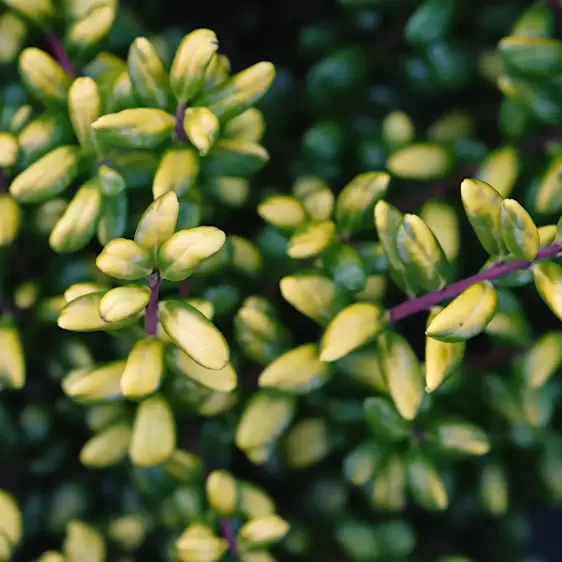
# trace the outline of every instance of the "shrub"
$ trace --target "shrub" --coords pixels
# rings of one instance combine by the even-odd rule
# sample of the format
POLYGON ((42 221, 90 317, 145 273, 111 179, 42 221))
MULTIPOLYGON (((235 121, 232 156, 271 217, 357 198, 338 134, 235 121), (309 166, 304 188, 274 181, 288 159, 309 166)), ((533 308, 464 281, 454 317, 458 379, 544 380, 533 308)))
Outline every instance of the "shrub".
POLYGON ((298 560, 417 561, 524 560, 529 513, 537 498, 550 502, 561 500, 562 441, 558 428, 559 384, 555 376, 562 365, 562 221, 561 145, 557 138, 562 115, 559 99, 562 44, 555 37, 559 12, 547 2, 465 5, 454 0, 342 0, 336 17, 301 27, 298 50, 308 69, 280 69, 265 60, 234 71, 213 30, 201 28, 178 34, 174 27, 156 36, 137 22, 149 8, 140 2, 134 12, 114 1, 5 0, 0 19, 0 62, 3 66, 0 123, 0 389, 0 447, 0 560, 82 561, 171 560, 186 562, 298 560), (404 19, 373 52, 373 33, 399 18, 404 19), (371 61, 387 61, 373 71, 371 61))

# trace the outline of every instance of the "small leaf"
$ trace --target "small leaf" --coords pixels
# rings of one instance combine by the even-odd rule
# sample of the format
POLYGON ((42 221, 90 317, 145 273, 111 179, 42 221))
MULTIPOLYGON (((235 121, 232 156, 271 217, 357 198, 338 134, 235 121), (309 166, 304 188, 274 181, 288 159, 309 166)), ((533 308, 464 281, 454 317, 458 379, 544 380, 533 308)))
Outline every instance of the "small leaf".
POLYGON ((186 560, 214 562, 221 560, 228 549, 228 542, 224 539, 217 537, 209 527, 200 523, 193 523, 180 535, 175 544, 177 555, 180 560, 186 560))
POLYGON ((177 196, 174 191, 168 191, 153 201, 146 210, 139 221, 134 238, 135 243, 146 250, 155 257, 160 248, 172 235, 175 231, 177 225, 179 214, 179 204, 177 196))
POLYGON ((93 562, 101 562, 106 559, 106 546, 102 534, 95 529, 80 521, 74 520, 68 524, 66 538, 64 544, 64 554, 66 562, 79 562, 87 559, 93 562))
POLYGON ((154 149, 170 138, 175 127, 175 117, 161 109, 153 108, 132 108, 113 113, 104 115, 97 119, 91 126, 95 133, 95 137, 105 145, 127 148, 154 149))
POLYGON ((336 361, 369 341, 371 341, 385 329, 387 324, 387 312, 378 305, 371 303, 354 303, 341 311, 332 319, 324 332, 320 346, 320 360, 327 362, 336 361))
POLYGON ((303 394, 317 389, 327 382, 330 372, 329 365, 319 360, 317 346, 313 344, 306 344, 293 349, 280 356, 267 366, 260 376, 258 382, 259 386, 265 388, 275 388, 282 391, 298 394, 303 394))
POLYGON ((471 338, 481 333, 492 319, 495 313, 497 304, 497 294, 492 284, 488 280, 473 285, 464 291, 440 312, 435 316, 426 330, 426 335, 443 342, 460 342, 471 338))
POLYGON ((298 469, 303 469, 314 465, 322 460, 329 453, 331 444, 330 432, 325 421, 321 418, 305 418, 298 421, 289 431, 284 440, 283 448, 286 461, 291 468, 298 469))
POLYGON ((102 430, 87 441, 81 451, 79 457, 81 463, 88 467, 104 468, 118 464, 127 454, 131 437, 131 428, 127 423, 119 422, 102 430))
POLYGON ((536 226, 530 215, 519 203, 512 199, 504 199, 501 204, 501 229, 504 242, 509 252, 514 256, 520 259, 531 261, 535 259, 540 247, 540 240, 538 231, 536 226))
POLYGON ((170 71, 170 85, 173 92, 180 103, 185 103, 198 94, 204 85, 207 72, 218 49, 218 41, 215 33, 208 29, 196 29, 184 37, 177 49, 170 71))
POLYGON ((223 246, 226 240, 226 236, 224 232, 215 227, 203 226, 177 232, 170 237, 161 247, 157 256, 157 263, 163 279, 177 282, 186 279, 204 261, 216 254, 223 246))
POLYGON ((404 179, 427 180, 436 179, 445 176, 450 169, 452 162, 451 154, 442 145, 429 143, 418 143, 410 145, 391 154, 387 163, 387 167, 391 174, 404 179))
POLYGON ((10 245, 18 234, 21 227, 21 210, 19 205, 17 202, 11 195, 5 193, 0 195, 0 247, 10 245))
POLYGON ((423 205, 420 215, 421 218, 434 234, 436 238, 443 250, 447 259, 451 262, 457 258, 461 249, 460 232, 460 227, 455 208, 448 204, 437 200, 430 200, 423 205))
POLYGON ((536 194, 534 204, 537 212, 543 214, 558 213, 562 208, 562 181, 561 177, 562 171, 562 156, 560 155, 553 158, 546 172, 540 181, 536 194))
POLYGON ((338 296, 335 283, 325 274, 316 270, 299 272, 293 275, 282 278, 280 282, 280 290, 284 299, 301 313, 323 326, 325 326, 341 308, 341 300, 338 296))
POLYGON ((338 229, 341 235, 348 236, 364 228, 369 226, 375 204, 385 196, 391 178, 387 173, 379 172, 371 172, 359 175, 346 185, 340 193, 336 201, 335 212, 335 218, 338 229))
POLYGON ((541 298, 558 318, 562 321, 562 293, 561 289, 562 281, 562 266, 555 262, 549 260, 544 262, 535 264, 532 268, 535 286, 541 298))
POLYGON ((230 358, 230 353, 228 345, 223 335, 206 317, 193 307, 181 301, 168 300, 160 303, 159 319, 166 333, 179 348, 201 366, 214 370, 220 370, 226 366, 230 358))
POLYGON ((490 514, 497 516, 503 516, 507 511, 509 507, 509 484, 506 473, 502 467, 496 463, 488 463, 482 468, 480 483, 480 499, 483 506, 490 514))
POLYGON ((233 366, 229 361, 222 369, 210 369, 202 366, 195 362, 191 358, 178 348, 174 346, 167 354, 167 359, 170 369, 180 376, 185 376, 203 387, 219 392, 227 393, 232 391, 237 388, 238 377, 237 373, 233 366))
POLYGON ((57 323, 59 327, 65 330, 81 332, 102 331, 113 326, 108 324, 99 316, 99 304, 103 296, 102 292, 93 293, 85 294, 68 302, 62 309, 58 317, 57 323))
POLYGON ((12 547, 16 547, 21 542, 23 535, 23 519, 21 511, 14 497, 6 491, 0 489, 0 513, 2 514, 0 518, 0 534, 8 540, 12 547))
POLYGON ((263 547, 281 540, 286 535, 289 530, 289 525, 286 521, 276 514, 272 514, 267 516, 251 520, 242 527, 239 532, 239 539, 241 543, 249 548, 263 547))
POLYGON ((264 200, 258 207, 258 214, 268 223, 282 229, 294 229, 303 225, 307 218, 307 214, 304 207, 297 198, 286 195, 273 195, 264 200))
POLYGON ((325 267, 329 270, 337 286, 347 291, 355 293, 359 292, 365 289, 367 282, 367 275, 365 266, 360 255, 351 245, 340 244, 328 250, 324 258, 325 267))
POLYGON ((395 332, 387 332, 380 335, 377 341, 377 347, 381 370, 389 393, 400 415, 406 420, 414 420, 424 398, 424 391, 423 376, 419 362, 412 348, 404 338, 395 332))
POLYGON ((334 208, 335 200, 334 195, 328 184, 319 178, 311 176, 303 176, 298 178, 293 187, 293 195, 300 200, 312 220, 320 222, 330 219, 334 208))
POLYGON ((156 337, 150 336, 136 342, 129 354, 120 381, 120 385, 123 396, 133 399, 137 399, 142 398, 154 392, 159 388, 164 372, 164 345, 162 341, 156 337))
POLYGON ((331 220, 318 223, 311 223, 298 230, 290 239, 287 252, 289 256, 294 259, 304 259, 316 256, 325 250, 335 241, 336 235, 336 225, 331 220))
POLYGON ((420 217, 412 214, 406 214, 396 232, 396 246, 398 255, 403 265, 406 276, 413 279, 427 291, 439 290, 446 284, 449 271, 449 264, 439 243, 433 233, 420 217))
POLYGON ((562 70, 562 42, 554 39, 537 37, 511 37, 506 37, 500 41, 498 48, 508 68, 516 74, 524 76, 536 78, 549 78, 562 70))
POLYGON ((96 265, 100 271, 112 277, 123 280, 130 281, 135 281, 147 276, 152 272, 153 268, 150 257, 147 251, 131 240, 119 238, 110 241, 98 256, 96 260, 96 265))
POLYGON ((492 256, 501 256, 506 253, 501 231, 501 205, 503 198, 493 187, 482 181, 474 179, 465 179, 461 185, 461 196, 464 208, 470 223, 484 249, 492 256))
POLYGON ((173 452, 176 444, 176 432, 175 423, 172 411, 166 399, 159 395, 155 395, 140 403, 137 409, 133 426, 131 443, 129 449, 129 455, 134 465, 141 467, 149 467, 158 465, 169 459, 173 452))
POLYGON ((95 149, 95 142, 91 124, 99 118, 101 110, 101 98, 99 89, 97 83, 91 78, 86 76, 75 79, 70 88, 68 94, 69 115, 75 133, 83 150, 89 153, 93 153, 95 149))
POLYGON ((134 317, 144 310, 148 303, 151 295, 151 291, 147 286, 139 285, 129 285, 112 289, 105 294, 100 301, 99 306, 99 313, 101 318, 108 323, 120 322, 134 317))
POLYGON ((258 144, 236 139, 221 139, 216 142, 213 147, 206 155, 206 157, 202 162, 207 173, 213 176, 238 177, 244 177, 249 176, 257 172, 263 168, 270 158, 269 154, 265 148, 258 144))
POLYGON ((219 135, 220 129, 220 125, 218 119, 209 109, 202 107, 193 107, 186 110, 183 122, 183 127, 188 138, 194 146, 198 149, 201 156, 205 156, 213 146, 219 135))
POLYGON ((408 481, 410 491, 416 502, 422 507, 431 511, 444 511, 448 506, 448 495, 444 483, 437 472, 428 459, 417 453, 408 460, 408 481))
POLYGON ((542 386, 559 370, 562 365, 562 332, 557 331, 553 332, 549 332, 540 337, 528 351, 523 355, 521 366, 521 372, 524 380, 530 388, 538 388, 542 386))
POLYGON ((10 186, 10 194, 18 201, 25 203, 37 203, 45 201, 65 191, 76 178, 79 170, 79 149, 75 146, 60 146, 39 159, 15 177, 10 186))
POLYGON ((64 392, 70 398, 83 402, 91 402, 115 400, 121 398, 120 379, 125 365, 125 361, 117 361, 90 369, 80 369, 70 372, 63 380, 61 385, 64 392))
POLYGON ((503 146, 491 152, 477 171, 475 175, 476 178, 490 185, 503 197, 508 197, 512 192, 519 175, 520 169, 519 155, 515 148, 510 146, 503 146))
POLYGON ((24 387, 26 380, 26 365, 24 351, 19 333, 16 328, 10 320, 4 319, 0 324, 0 390, 5 388, 20 389, 24 387))
POLYGON ((479 428, 467 422, 452 420, 445 420, 435 424, 430 432, 432 442, 443 449, 449 452, 479 456, 487 454, 490 449, 490 442, 486 434, 479 428))
POLYGON ((194 187, 200 171, 199 162, 199 156, 193 148, 187 147, 185 148, 171 148, 166 151, 160 160, 158 168, 155 174, 152 186, 153 196, 156 199, 168 191, 173 191, 180 197, 194 187))
POLYGON ((373 397, 365 399, 363 407, 366 420, 370 428, 376 436, 382 440, 395 441, 400 441, 406 439, 409 435, 411 431, 411 424, 400 415, 392 403, 382 397, 373 397))
POLYGON ((103 194, 109 197, 113 197, 123 192, 126 188, 126 183, 123 177, 118 172, 103 163, 98 169, 98 177, 100 188, 103 194))
POLYGON ((235 513, 238 507, 239 491, 238 483, 234 477, 228 472, 224 470, 215 470, 207 476, 205 487, 208 501, 212 509, 218 513, 225 515, 230 515, 235 513))
POLYGON ((237 427, 235 440, 236 446, 245 451, 257 449, 267 446, 278 438, 289 425, 293 417, 295 409, 295 397, 288 395, 274 394, 264 390, 253 394, 246 406, 241 416, 237 427))

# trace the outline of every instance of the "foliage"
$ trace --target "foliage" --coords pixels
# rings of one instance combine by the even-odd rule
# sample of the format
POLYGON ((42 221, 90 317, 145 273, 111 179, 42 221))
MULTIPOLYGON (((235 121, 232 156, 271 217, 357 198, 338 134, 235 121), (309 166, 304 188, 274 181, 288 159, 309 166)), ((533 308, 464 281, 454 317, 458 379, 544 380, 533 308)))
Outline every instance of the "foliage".
POLYGON ((0 116, 0 434, 0 559, 50 562, 156 560, 187 562, 302 560, 447 562, 526 560, 526 516, 537 497, 549 503, 561 501, 562 439, 557 418, 562 360, 562 147, 559 142, 562 42, 557 39, 557 10, 547 3, 462 3, 456 0, 341 0, 337 18, 302 27, 298 56, 310 62, 303 77, 265 61, 234 71, 213 30, 170 28, 158 35, 139 23, 155 3, 139 3, 131 9, 112 0, 4 0, 0 20, 1 107, 0 116), (373 33, 402 18, 401 27, 373 49, 373 33), (465 529, 476 521, 478 542, 465 529), (388 60, 373 73, 371 60, 388 60))

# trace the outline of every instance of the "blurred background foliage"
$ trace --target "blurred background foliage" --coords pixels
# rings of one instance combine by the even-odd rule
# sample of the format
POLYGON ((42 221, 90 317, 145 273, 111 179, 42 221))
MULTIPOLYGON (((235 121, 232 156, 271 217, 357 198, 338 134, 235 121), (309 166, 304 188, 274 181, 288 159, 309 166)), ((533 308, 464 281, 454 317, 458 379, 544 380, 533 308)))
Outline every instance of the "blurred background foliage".
MULTIPOLYGON (((403 211, 419 212, 427 202, 448 202, 460 218, 460 244, 454 265, 457 279, 478 271, 486 259, 461 211, 459 184, 466 176, 486 179, 531 206, 538 226, 554 224, 562 208, 561 196, 547 209, 537 209, 536 190, 545 169, 562 151, 561 57, 553 72, 527 82, 501 58, 497 42, 511 34, 560 38, 562 7, 543 1, 461 0, 286 0, 182 3, 165 0, 123 1, 107 49, 124 58, 135 37, 148 36, 168 66, 184 34, 201 26, 214 29, 235 73, 263 59, 274 63, 277 73, 272 88, 259 105, 265 116, 266 132, 262 143, 271 154, 271 162, 251 179, 248 202, 239 208, 216 207, 217 221, 226 232, 255 240, 267 264, 259 279, 244 278, 243 296, 259 294, 271 299, 295 346, 315 340, 320 333, 314 323, 287 305, 278 291, 279 278, 302 266, 285 257, 286 239, 259 217, 255 207, 271 193, 288 193, 302 176, 315 176, 326 182, 336 195, 356 174, 389 168, 389 155, 414 142, 441 142, 453 155, 451 163, 431 178, 409 177, 397 168, 387 199, 403 211), (487 159, 499 148, 505 159, 487 159)), ((472 342, 462 367, 463 377, 454 380, 420 416, 421 432, 431 425, 435 413, 456 414, 486 429, 492 452, 485 457, 469 456, 460 461, 440 460, 441 476, 452 492, 448 511, 426 510, 434 496, 387 511, 373 504, 373 491, 354 475, 354 463, 372 434, 363 416, 363 400, 377 386, 368 380, 366 388, 337 379, 326 390, 308 395, 298 403, 296 420, 321 419, 326 424, 313 439, 331 441, 317 461, 299 471, 275 455, 266 465, 256 465, 232 445, 239 408, 216 418, 185 417, 177 427, 180 446, 202 453, 210 466, 227 468, 234 474, 267 490, 293 528, 273 551, 279 560, 423 562, 554 562, 561 558, 556 530, 562 519, 555 513, 562 495, 562 440, 560 436, 559 382, 553 377, 562 363, 560 338, 539 362, 552 358, 551 381, 543 392, 527 396, 511 379, 520 366, 515 360, 539 337, 560 327, 532 287, 521 288, 515 306, 505 305, 507 323, 524 322, 520 334, 498 327, 499 337, 482 337, 472 342)), ((82 407, 64 398, 59 379, 78 362, 75 354, 94 354, 97 361, 115 359, 115 348, 95 334, 82 349, 77 339, 61 339, 60 330, 25 318, 21 324, 30 375, 25 389, 0 396, 0 488, 15 493, 24 511, 26 537, 13 560, 33 560, 46 550, 59 548, 69 519, 80 518, 97 522, 110 520, 124 506, 142 506, 170 525, 158 523, 130 560, 160 560, 175 529, 174 512, 183 523, 189 510, 174 491, 134 475, 128 465, 95 472, 82 466, 78 454, 92 433, 82 407), (144 484, 151 493, 138 500, 144 484)), ((33 229, 24 229, 12 248, 1 255, 2 299, 20 295, 19 308, 25 309, 25 282, 37 282, 42 296, 57 295, 84 276, 83 256, 56 257, 33 229)), ((401 323, 400 331, 419 356, 423 356, 425 319, 414 317, 401 323)), ((239 375, 246 398, 253 394, 260 361, 243 361, 239 375)), ((7 85, 18 80, 15 64, 1 66, 5 100, 19 93, 7 85)), ((138 217, 152 198, 144 193, 132 202, 131 216, 138 217)), ((389 284, 388 305, 401 302, 405 295, 389 284)), ((230 341, 235 330, 219 317, 218 323, 230 341)), ((107 560, 120 560, 121 546, 117 540, 107 560)), ((29 43, 47 48, 39 33, 29 43)), ((205 291, 204 281, 195 280, 195 293, 205 291)), ((396 450, 407 447, 393 435, 396 450)), ((225 282, 243 284, 236 275, 225 282)))

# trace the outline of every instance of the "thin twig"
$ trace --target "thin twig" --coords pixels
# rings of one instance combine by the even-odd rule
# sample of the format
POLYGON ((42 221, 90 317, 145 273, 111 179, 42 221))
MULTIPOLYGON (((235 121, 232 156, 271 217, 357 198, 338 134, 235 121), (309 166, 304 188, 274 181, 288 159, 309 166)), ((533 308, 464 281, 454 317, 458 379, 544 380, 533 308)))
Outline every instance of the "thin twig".
POLYGON ((237 557, 238 553, 236 536, 233 529, 232 525, 229 519, 221 519, 221 527, 223 535, 227 542, 229 551, 232 556, 237 557))
POLYGON ((175 133, 177 140, 183 142, 188 140, 184 127, 183 123, 185 115, 186 108, 185 104, 179 104, 176 111, 176 118, 175 133))
POLYGON ((48 34, 47 39, 52 51, 55 58, 69 75, 76 79, 79 75, 73 63, 69 57, 60 38, 53 34, 48 34))
POLYGON ((498 264, 465 279, 446 286, 444 288, 404 302, 390 309, 389 314, 390 323, 395 323, 403 319, 428 309, 446 300, 457 296, 474 284, 497 279, 514 272, 528 269, 535 263, 540 260, 555 258, 558 254, 562 253, 562 244, 555 243, 539 251, 535 260, 531 261, 517 260, 511 262, 498 264))
POLYGON ((149 281, 151 292, 150 300, 146 308, 145 317, 145 327, 147 335, 152 336, 157 335, 158 327, 158 317, 159 295, 159 291, 162 279, 158 273, 153 273, 150 277, 149 281))

